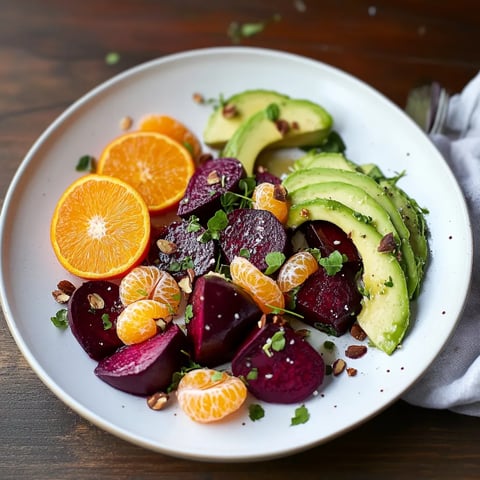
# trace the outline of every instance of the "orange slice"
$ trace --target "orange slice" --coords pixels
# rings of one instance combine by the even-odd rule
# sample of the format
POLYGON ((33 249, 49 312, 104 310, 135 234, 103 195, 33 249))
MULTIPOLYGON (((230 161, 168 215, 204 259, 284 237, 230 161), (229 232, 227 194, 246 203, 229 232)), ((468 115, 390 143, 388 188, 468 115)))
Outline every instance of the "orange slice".
POLYGON ((143 131, 160 133, 166 135, 184 146, 190 153, 194 159, 198 158, 200 156, 202 149, 201 145, 198 139, 185 125, 174 118, 166 115, 150 114, 141 119, 139 127, 139 130, 143 131))
POLYGON ((116 326, 116 332, 121 341, 127 345, 140 343, 154 336, 158 331, 159 324, 156 321, 161 321, 160 326, 164 326, 165 323, 170 320, 170 310, 167 305, 161 303, 156 301, 155 300, 140 300, 129 305, 121 312, 117 319, 116 326))
POLYGON ((150 218, 147 206, 137 191, 126 183, 116 178, 92 174, 80 178, 71 184, 62 195, 55 208, 51 222, 50 235, 52 247, 61 265, 68 271, 77 276, 87 279, 104 279, 118 277, 140 263, 147 251, 150 239, 150 218))
POLYGON ((187 372, 180 381, 176 393, 179 404, 183 411, 192 419, 197 422, 206 423, 217 421, 238 410, 244 402, 247 396, 247 390, 245 385, 242 380, 226 373, 211 369, 203 368, 187 372))
POLYGON ((263 273, 248 260, 245 257, 235 256, 230 265, 230 272, 233 283, 243 288, 250 294, 261 310, 265 313, 270 313, 276 309, 284 309, 285 305, 284 297, 279 287, 275 281, 263 273))
POLYGON ((108 144, 100 156, 96 173, 112 176, 120 179, 131 185, 142 195, 151 213, 156 214, 165 211, 178 204, 184 194, 195 167, 194 163, 188 151, 180 144, 166 135, 153 132, 134 131, 123 135, 108 144))
POLYGON ((120 299, 123 305, 128 305, 139 300, 148 299, 152 299, 169 306, 172 314, 176 313, 181 299, 181 292, 178 284, 171 274, 162 270, 155 266, 146 266, 142 265, 135 268, 128 273, 121 281, 119 287, 119 293, 120 299))
POLYGON ((281 291, 285 293, 303 284, 308 277, 319 269, 319 264, 313 255, 307 251, 299 251, 290 257, 282 266, 279 271, 277 278, 277 283, 281 291))
POLYGON ((252 208, 270 211, 282 224, 286 223, 288 216, 289 209, 286 197, 286 191, 282 185, 273 185, 272 183, 264 182, 257 185, 254 190, 252 196, 252 208))

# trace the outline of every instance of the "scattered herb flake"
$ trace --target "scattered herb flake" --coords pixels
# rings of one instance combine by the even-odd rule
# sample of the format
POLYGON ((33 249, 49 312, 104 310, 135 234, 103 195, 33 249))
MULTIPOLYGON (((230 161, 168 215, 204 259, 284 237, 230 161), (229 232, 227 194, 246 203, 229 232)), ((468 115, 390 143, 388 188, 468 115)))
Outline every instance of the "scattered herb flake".
POLYGON ((294 426, 306 423, 310 418, 310 415, 308 410, 304 405, 301 406, 295 409, 295 413, 294 417, 291 418, 291 426, 294 426))
POLYGON ((275 123, 278 119, 280 114, 280 109, 278 105, 279 104, 273 103, 269 105, 268 105, 266 109, 265 108, 266 115, 269 120, 275 123))
POLYGON ((388 280, 384 282, 384 285, 387 287, 393 287, 394 285, 393 280, 391 276, 390 275, 388 280))
POLYGON ((255 421, 259 420, 265 416, 265 412, 263 407, 259 404, 250 404, 248 408, 249 412, 249 416, 250 420, 255 421))
POLYGON ((104 330, 108 330, 112 328, 113 325, 110 319, 110 318, 109 314, 105 313, 104 312, 101 317, 103 324, 104 330))
POLYGON ((284 331, 283 330, 279 330, 272 336, 271 347, 274 351, 278 352, 284 349, 286 344, 285 335, 284 331))
POLYGON ((335 347, 335 343, 331 341, 326 340, 323 345, 326 350, 333 351, 335 347))
POLYGON ((76 171, 83 172, 90 172, 90 173, 94 172, 95 168, 95 159, 93 156, 86 154, 79 158, 76 167, 75 166, 76 171))
POLYGON ((249 249, 247 248, 241 248, 239 251, 239 256, 243 257, 247 259, 249 259, 251 255, 249 249))
POLYGON ((273 273, 279 269, 285 261, 286 257, 285 256, 282 252, 271 252, 266 255, 265 260, 268 266, 264 273, 267 275, 269 275, 273 273))
POLYGON ((246 379, 249 380, 256 380, 258 377, 258 369, 254 367, 254 368, 251 369, 247 375, 246 379))
POLYGON ((105 63, 110 66, 118 63, 120 59, 120 56, 118 52, 110 52, 106 54, 105 59, 105 63))
POLYGON ((222 380, 223 376, 223 372, 219 371, 214 371, 211 376, 211 380, 215 382, 222 380))
POLYGON ((319 260, 320 265, 324 267, 328 276, 332 276, 339 272, 342 268, 343 264, 348 258, 343 254, 343 256, 339 251, 335 250, 328 257, 324 257, 319 260))
POLYGON ((58 311, 54 317, 51 317, 51 321, 54 325, 56 327, 60 329, 65 329, 68 327, 67 310, 68 309, 62 309, 58 311))
POLYGON ((190 304, 188 304, 185 309, 184 318, 185 318, 185 322, 188 324, 193 317, 193 306, 190 304))

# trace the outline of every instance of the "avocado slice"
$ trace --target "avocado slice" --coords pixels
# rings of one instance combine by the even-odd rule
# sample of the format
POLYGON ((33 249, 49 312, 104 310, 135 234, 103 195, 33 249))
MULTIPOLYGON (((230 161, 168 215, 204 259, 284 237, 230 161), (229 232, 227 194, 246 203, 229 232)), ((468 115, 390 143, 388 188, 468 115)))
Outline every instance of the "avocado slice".
POLYGON ((289 99, 271 104, 266 108, 252 115, 237 129, 226 145, 222 153, 222 157, 233 157, 241 161, 248 175, 252 175, 256 159, 261 151, 267 147, 274 148, 321 144, 325 139, 330 131, 333 124, 332 118, 328 112, 320 106, 307 100, 289 99), (279 125, 280 122, 288 127, 288 131, 283 130, 279 125))
POLYGON ((386 252, 382 253, 377 250, 383 237, 373 226, 358 219, 350 208, 336 201, 327 199, 317 199, 293 205, 290 209, 287 226, 295 229, 305 222, 311 220, 323 220, 328 221, 336 225, 349 235, 361 256, 363 265, 363 273, 362 278, 365 294, 362 301, 362 309, 357 317, 357 321, 375 346, 388 354, 392 354, 402 340, 408 328, 410 315, 409 295, 404 273, 394 254, 386 252))
POLYGON ((321 153, 310 152, 294 161, 293 168, 295 170, 299 170, 307 168, 333 168, 351 171, 358 171, 358 168, 356 164, 349 160, 341 153, 319 152, 321 153))
POLYGON ((395 228, 401 241, 400 249, 401 253, 401 263, 404 269, 406 275, 409 295, 413 297, 418 285, 418 274, 416 260, 409 239, 410 233, 405 224, 400 214, 390 198, 377 182, 368 176, 362 173, 328 168, 313 168, 294 171, 283 180, 283 184, 291 196, 297 190, 307 185, 326 182, 343 182, 361 188, 384 208, 390 217, 391 221, 395 228))
POLYGON ((350 208, 354 211, 354 215, 359 219, 374 226, 377 231, 383 236, 393 233, 397 245, 400 245, 399 236, 386 210, 373 198, 361 188, 346 183, 333 181, 313 184, 300 188, 288 194, 291 204, 296 204, 301 203, 319 198, 324 198, 337 201, 350 208))
POLYGON ((288 96, 274 91, 258 89, 256 90, 247 90, 229 97, 222 105, 213 111, 208 120, 203 135, 204 142, 213 148, 217 149, 221 149, 233 135, 242 123, 251 116, 259 111, 264 109, 272 103, 279 102, 288 99, 288 96), (224 114, 224 106, 227 111, 230 109, 231 116, 224 114))

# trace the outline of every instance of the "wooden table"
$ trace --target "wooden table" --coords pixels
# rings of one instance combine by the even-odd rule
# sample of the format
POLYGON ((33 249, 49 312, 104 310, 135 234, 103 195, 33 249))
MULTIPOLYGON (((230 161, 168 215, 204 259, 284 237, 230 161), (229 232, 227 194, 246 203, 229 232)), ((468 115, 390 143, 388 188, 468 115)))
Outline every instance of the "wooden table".
MULTIPOLYGON (((305 55, 336 66, 368 82, 400 106, 404 106, 407 94, 412 87, 438 79, 452 94, 458 91, 480 70, 480 5, 472 0, 443 1, 391 0, 372 1, 354 0, 282 0, 263 2, 258 0, 202 1, 104 0, 69 2, 62 0, 0 0, 0 194, 3 198, 15 171, 37 136, 70 104, 97 84, 134 65, 167 54, 189 49, 233 44, 227 30, 232 22, 256 22, 269 20, 279 13, 282 19, 267 24, 257 35, 241 39, 241 44, 272 48, 305 55), (119 61, 111 65, 105 60, 108 52, 119 52, 119 61)), ((327 444, 287 458, 251 464, 200 463, 177 459, 151 452, 125 442, 93 426, 66 407, 42 384, 23 359, 3 320, 0 325, 0 479, 80 479, 85 478, 174 479, 266 478, 279 480, 300 474, 304 478, 480 478, 480 420, 443 411, 431 411, 410 406, 400 401, 360 427, 327 444)))

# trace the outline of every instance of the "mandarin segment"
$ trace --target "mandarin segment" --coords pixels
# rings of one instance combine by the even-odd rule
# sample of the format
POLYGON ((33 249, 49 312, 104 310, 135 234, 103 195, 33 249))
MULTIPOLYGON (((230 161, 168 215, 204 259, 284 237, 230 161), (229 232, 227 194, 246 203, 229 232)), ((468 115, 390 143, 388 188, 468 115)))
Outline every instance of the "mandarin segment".
POLYGON ((118 317, 116 326, 117 334, 124 344, 128 345, 140 343, 154 336, 158 331, 158 326, 157 321, 161 320, 165 322, 169 320, 171 316, 169 306, 153 300, 146 299, 139 300, 126 306, 118 317))
POLYGON ((182 123, 176 119, 167 115, 151 114, 141 118, 139 126, 139 130, 144 131, 161 133, 171 138, 187 148, 194 159, 199 157, 202 150, 201 145, 197 137, 182 123))
POLYGON ((140 262, 146 254, 150 237, 150 215, 146 204, 137 191, 123 181, 115 178, 93 174, 82 177, 73 182, 62 195, 55 208, 51 221, 50 236, 52 247, 61 265, 72 274, 85 279, 105 279, 119 277, 140 262))
POLYGON ((279 287, 275 281, 263 273, 247 259, 243 257, 235 256, 230 265, 230 272, 233 282, 237 285, 243 288, 250 294, 261 310, 265 313, 271 313, 277 309, 284 309, 285 305, 284 297, 279 287))
POLYGON ((195 421, 202 423, 208 423, 220 420, 236 411, 241 407, 245 400, 247 395, 247 390, 244 383, 241 379, 217 370, 204 368, 193 370, 185 374, 180 381, 176 393, 179 405, 188 416, 195 421))
POLYGON ((307 251, 299 251, 290 257, 282 266, 279 271, 277 278, 277 283, 281 291, 285 293, 303 284, 308 277, 319 269, 319 264, 313 255, 307 251))
POLYGON ((275 185, 269 182, 264 182, 257 185, 254 190, 252 196, 252 208, 270 211, 282 224, 286 223, 288 216, 288 206, 285 188, 281 185, 275 185))
POLYGON ((176 206, 183 196, 189 181, 194 172, 195 165, 187 149, 176 141, 165 135, 154 132, 135 131, 120 136, 107 145, 99 159, 97 169, 98 173, 118 178, 131 185, 142 195, 151 213, 157 214, 176 206))

